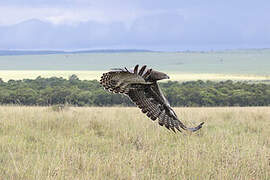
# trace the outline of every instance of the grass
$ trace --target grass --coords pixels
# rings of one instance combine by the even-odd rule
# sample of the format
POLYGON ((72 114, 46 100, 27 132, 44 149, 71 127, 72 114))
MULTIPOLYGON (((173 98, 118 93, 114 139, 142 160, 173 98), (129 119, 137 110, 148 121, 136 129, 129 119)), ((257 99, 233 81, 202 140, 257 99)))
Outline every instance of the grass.
MULTIPOLYGON (((108 71, 109 70, 99 71, 44 71, 22 70, 3 70, 1 71, 0 72, 0 78, 5 81, 11 80, 11 79, 15 80, 19 80, 23 78, 26 79, 34 79, 38 77, 39 76, 47 78, 55 76, 56 77, 62 77, 68 79, 72 74, 76 74, 81 80, 92 80, 97 79, 98 81, 103 73, 108 71)), ((227 74, 205 73, 189 73, 173 72, 167 71, 169 72, 165 72, 170 76, 170 80, 176 81, 180 81, 203 80, 211 80, 215 81, 228 80, 228 79, 236 81, 250 81, 254 82, 256 81, 261 82, 259 81, 269 82, 270 80, 270 75, 238 74, 227 74)))
POLYGON ((160 126, 148 119, 136 108, 78 108, 70 107, 57 112, 50 107, 0 106, 0 178, 5 179, 266 179, 270 179, 270 107, 234 108, 175 108, 178 115, 188 126, 193 126, 202 121, 206 122, 205 127, 195 134, 175 134, 160 126))

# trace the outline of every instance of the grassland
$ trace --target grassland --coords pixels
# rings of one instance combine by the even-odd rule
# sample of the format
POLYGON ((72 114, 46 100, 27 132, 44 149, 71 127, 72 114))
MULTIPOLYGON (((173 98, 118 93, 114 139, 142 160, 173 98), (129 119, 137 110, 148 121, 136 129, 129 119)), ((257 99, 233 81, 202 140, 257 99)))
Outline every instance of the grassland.
POLYGON ((75 74, 81 79, 86 80, 98 79, 103 72, 115 67, 126 67, 131 68, 138 64, 142 65, 146 63, 149 67, 166 72, 170 75, 171 80, 181 81, 194 80, 226 80, 230 79, 239 81, 243 80, 248 81, 270 81, 270 49, 259 49, 257 50, 240 50, 228 51, 206 52, 151 52, 129 53, 95 53, 63 54, 35 55, 1 56, 0 57, 0 78, 6 81, 12 79, 19 79, 28 78, 33 79, 39 76, 46 77, 52 77, 52 76, 68 78, 70 75, 75 74))
MULTIPOLYGON (((0 78, 5 81, 7 81, 11 79, 15 80, 28 79, 34 79, 38 77, 39 76, 47 78, 52 77, 58 77, 69 78, 72 74, 76 74, 81 80, 95 80, 93 79, 99 80, 102 74, 103 73, 107 71, 41 71, 19 70, 12 70, 14 71, 6 70, 2 70, 4 71, 0 71, 0 78)), ((187 73, 169 72, 165 72, 170 76, 170 80, 176 81, 180 81, 203 80, 211 80, 215 81, 228 80, 228 79, 236 81, 263 81, 265 82, 270 81, 270 75, 258 75, 236 74, 230 74, 196 73, 187 73)))
POLYGON ((206 122, 205 127, 195 134, 175 134, 160 126, 148 119, 136 108, 68 108, 58 112, 49 107, 0 106, 0 179, 266 179, 270 179, 270 107, 234 108, 176 108, 176 112, 187 125, 192 126, 202 121, 206 122))
POLYGON ((270 49, 260 50, 249 50, 207 52, 167 52, 127 53, 100 53, 78 54, 68 54, 46 55, 31 55, 9 56, 0 56, 0 70, 49 70, 56 71, 60 70, 89 71, 103 71, 115 67, 133 67, 137 64, 146 64, 150 67, 164 71, 167 71, 181 73, 206 73, 231 74, 270 75, 270 49))

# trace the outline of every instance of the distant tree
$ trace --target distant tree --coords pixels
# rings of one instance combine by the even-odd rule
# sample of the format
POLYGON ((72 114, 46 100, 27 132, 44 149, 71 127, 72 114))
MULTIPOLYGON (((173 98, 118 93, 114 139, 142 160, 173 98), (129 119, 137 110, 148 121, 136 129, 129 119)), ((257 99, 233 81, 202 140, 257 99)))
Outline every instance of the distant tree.
MULTIPOLYGON (((105 91, 103 89, 97 80, 80 80, 76 75, 72 75, 69 79, 59 78, 55 77, 47 78, 38 77, 33 80, 28 79, 18 80, 9 80, 8 82, 0 81, 0 104, 12 104, 35 105, 43 105, 65 104, 67 103, 78 106, 109 106, 118 105, 133 106, 130 100, 125 96, 117 94, 112 94, 105 91)), ((165 83, 161 83, 161 87, 172 106, 265 106, 270 105, 270 84, 261 84, 263 83, 252 84, 245 82, 234 82, 229 80, 224 82, 200 81, 179 82, 169 81, 165 83)))
POLYGON ((77 80, 75 81, 79 80, 78 76, 74 74, 73 73, 70 77, 69 75, 69 81, 72 81, 77 80))

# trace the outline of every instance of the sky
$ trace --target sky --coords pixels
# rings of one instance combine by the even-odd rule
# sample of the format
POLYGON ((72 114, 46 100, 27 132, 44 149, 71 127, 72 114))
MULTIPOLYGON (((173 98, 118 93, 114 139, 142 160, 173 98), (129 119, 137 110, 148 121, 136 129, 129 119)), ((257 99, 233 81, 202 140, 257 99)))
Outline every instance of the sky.
POLYGON ((59 49, 63 50, 88 49, 144 49, 174 51, 197 50, 240 49, 251 48, 270 48, 270 0, 228 0, 224 1, 216 0, 166 0, 168 1, 160 0, 9 0, 0 2, 0 49, 59 49))

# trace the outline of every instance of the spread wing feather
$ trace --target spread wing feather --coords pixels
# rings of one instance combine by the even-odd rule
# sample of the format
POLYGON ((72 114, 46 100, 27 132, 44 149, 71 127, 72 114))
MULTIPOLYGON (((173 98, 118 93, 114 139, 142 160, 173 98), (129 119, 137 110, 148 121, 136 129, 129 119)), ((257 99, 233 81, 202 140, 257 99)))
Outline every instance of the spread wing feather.
MULTIPOLYGON (((130 90, 127 94, 130 98, 142 111, 144 113, 151 119, 155 121, 157 118, 158 120, 159 125, 163 126, 163 125, 168 129, 175 131, 175 129, 181 131, 180 128, 186 129, 186 127, 175 117, 171 115, 170 114, 165 104, 160 103, 152 94, 151 90, 145 90, 150 87, 148 86, 143 89, 144 88, 130 90)), ((156 86, 154 85, 149 85, 152 86, 156 86)))
MULTIPOLYGON (((114 69, 114 70, 103 74, 101 78, 100 82, 104 88, 105 89, 111 92, 116 93, 127 93, 130 89, 139 88, 141 87, 136 85, 139 84, 152 84, 150 83, 145 81, 145 79, 140 75, 133 73, 132 73, 126 69, 114 69)), ((135 66, 135 71, 137 71, 136 67, 135 66)))
POLYGON ((109 72, 102 75, 100 82, 106 90, 116 93, 123 93, 129 97, 141 110, 144 113, 151 119, 154 121, 157 119, 160 126, 165 126, 167 129, 175 131, 176 128, 180 132, 182 127, 182 129, 194 132, 198 130, 202 127, 203 123, 196 127, 192 128, 188 128, 180 121, 167 100, 164 96, 157 83, 155 82, 149 82, 145 79, 151 74, 151 69, 147 70, 145 65, 138 72, 138 66, 137 64, 132 72, 126 69, 115 69, 109 72))

